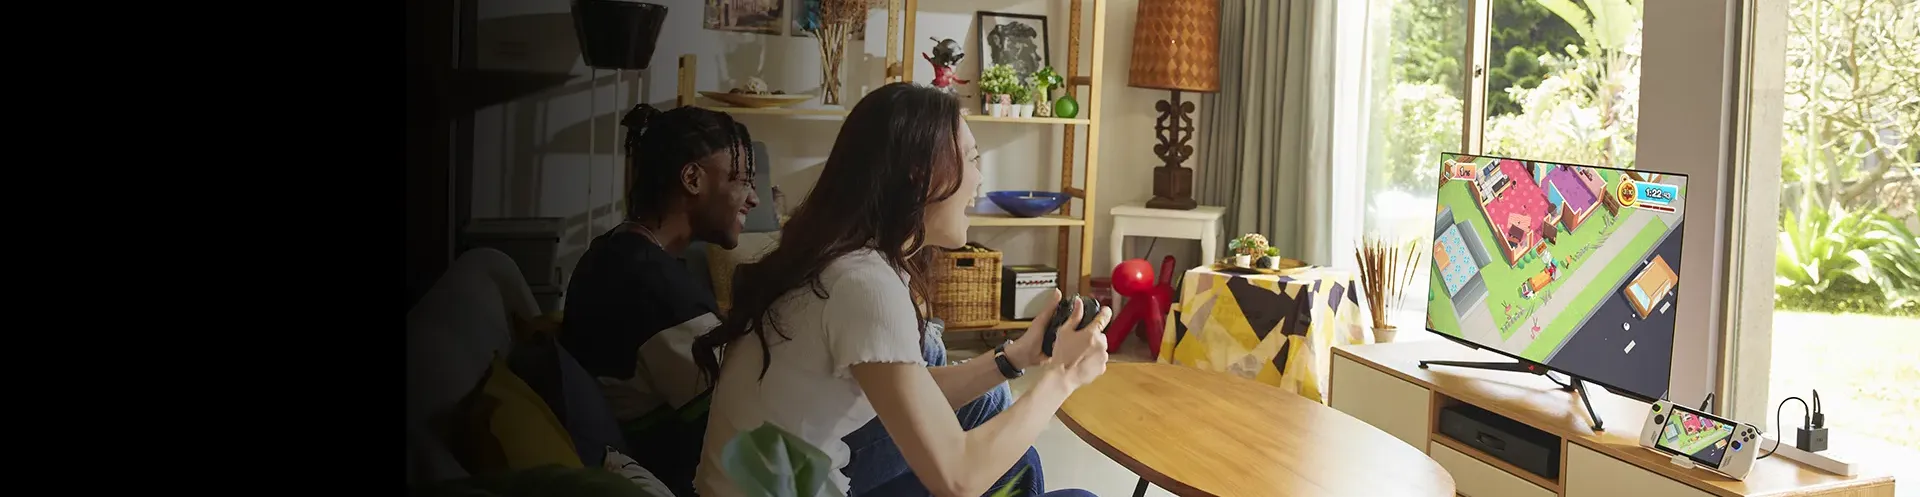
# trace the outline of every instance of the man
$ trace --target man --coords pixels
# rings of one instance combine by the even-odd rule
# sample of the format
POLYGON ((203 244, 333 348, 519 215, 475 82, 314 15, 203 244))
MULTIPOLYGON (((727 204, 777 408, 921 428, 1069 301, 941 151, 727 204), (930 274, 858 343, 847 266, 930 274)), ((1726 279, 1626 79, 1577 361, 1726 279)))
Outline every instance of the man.
POLYGON ((630 212, 626 222, 594 239, 575 267, 569 286, 560 342, 600 383, 638 463, 657 475, 679 495, 690 495, 706 425, 705 404, 709 388, 692 361, 692 339, 720 324, 713 295, 703 292, 679 255, 694 239, 729 249, 736 248, 748 211, 760 203, 752 185, 755 171, 747 129, 724 113, 686 106, 663 113, 642 103, 624 118, 632 184, 626 196, 630 212))

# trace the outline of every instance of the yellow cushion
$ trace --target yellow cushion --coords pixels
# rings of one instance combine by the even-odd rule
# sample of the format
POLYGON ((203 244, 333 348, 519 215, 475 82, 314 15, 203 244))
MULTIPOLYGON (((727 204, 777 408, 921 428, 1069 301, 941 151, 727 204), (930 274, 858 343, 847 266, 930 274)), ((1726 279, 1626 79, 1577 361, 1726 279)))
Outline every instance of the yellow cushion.
POLYGON ((541 397, 511 371, 505 359, 496 355, 484 384, 468 401, 466 429, 454 443, 470 473, 480 475, 552 465, 574 468, 583 467, 569 434, 541 397))

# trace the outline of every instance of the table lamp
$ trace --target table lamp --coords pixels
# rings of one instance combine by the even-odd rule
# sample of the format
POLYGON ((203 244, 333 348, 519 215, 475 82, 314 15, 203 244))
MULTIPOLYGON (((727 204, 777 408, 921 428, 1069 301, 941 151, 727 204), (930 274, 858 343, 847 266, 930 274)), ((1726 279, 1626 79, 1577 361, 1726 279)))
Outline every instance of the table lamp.
POLYGON ((1192 210, 1197 205, 1192 196, 1192 171, 1182 165, 1192 154, 1194 148, 1189 144, 1194 128, 1191 114, 1194 110, 1194 102, 1182 100, 1182 92, 1216 92, 1219 87, 1219 0, 1139 0, 1129 71, 1129 87, 1171 90, 1171 99, 1158 101, 1155 107, 1160 113, 1155 128, 1159 143, 1153 148, 1164 164, 1155 168, 1153 178, 1153 197, 1145 206, 1158 209, 1192 210))

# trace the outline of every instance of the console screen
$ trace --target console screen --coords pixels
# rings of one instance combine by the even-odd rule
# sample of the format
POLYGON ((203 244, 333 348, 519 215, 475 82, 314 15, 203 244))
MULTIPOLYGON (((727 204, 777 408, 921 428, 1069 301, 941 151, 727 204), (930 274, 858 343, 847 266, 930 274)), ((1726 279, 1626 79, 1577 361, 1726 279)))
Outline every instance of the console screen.
POLYGON ((1662 449, 1683 454, 1696 461, 1716 468, 1720 467, 1728 450, 1729 444, 1733 443, 1734 425, 1686 410, 1677 406, 1668 415, 1655 444, 1662 449))

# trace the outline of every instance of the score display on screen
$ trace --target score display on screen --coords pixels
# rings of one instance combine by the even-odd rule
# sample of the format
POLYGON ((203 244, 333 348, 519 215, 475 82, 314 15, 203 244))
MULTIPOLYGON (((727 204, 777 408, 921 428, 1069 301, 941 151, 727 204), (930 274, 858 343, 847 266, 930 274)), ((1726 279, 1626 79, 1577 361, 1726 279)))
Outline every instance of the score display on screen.
POLYGON ((1666 392, 1671 368, 1687 178, 1681 175, 1494 157, 1448 155, 1439 165, 1427 315, 1429 330, 1558 370, 1643 399, 1658 399, 1666 392))

